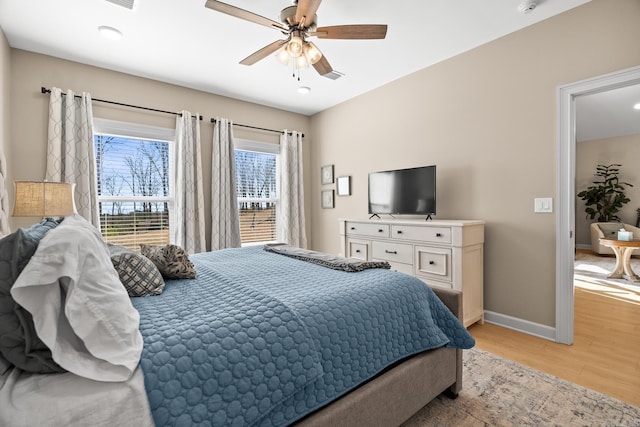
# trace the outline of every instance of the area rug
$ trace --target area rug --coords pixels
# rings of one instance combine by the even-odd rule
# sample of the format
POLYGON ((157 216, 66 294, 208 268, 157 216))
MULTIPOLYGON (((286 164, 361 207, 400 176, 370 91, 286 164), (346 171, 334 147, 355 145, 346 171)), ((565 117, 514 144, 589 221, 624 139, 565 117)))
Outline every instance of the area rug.
POLYGON ((550 375, 524 366, 478 349, 464 350, 463 363, 463 388, 457 400, 439 396, 401 426, 405 427, 451 426, 640 426, 640 408, 628 404, 550 375))
MULTIPOLYGON (((618 285, 635 291, 640 290, 640 284, 631 282, 624 279, 610 279, 606 277, 615 269, 616 260, 614 256, 602 256, 588 252, 579 251, 575 254, 574 269, 574 277, 578 280, 583 280, 591 283, 595 283, 605 285, 618 285)), ((630 266, 635 273, 640 275, 640 259, 635 256, 631 258, 630 266)))

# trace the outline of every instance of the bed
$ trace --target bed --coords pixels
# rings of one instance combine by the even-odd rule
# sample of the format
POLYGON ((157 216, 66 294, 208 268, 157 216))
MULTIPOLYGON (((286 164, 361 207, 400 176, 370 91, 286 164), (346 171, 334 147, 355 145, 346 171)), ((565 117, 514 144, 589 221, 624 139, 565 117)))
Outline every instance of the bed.
MULTIPOLYGON (((166 280, 159 295, 129 298, 110 259, 110 253, 97 231, 76 215, 45 231, 12 286, 10 297, 32 315, 33 331, 45 345, 37 358, 42 361, 50 349, 50 364, 61 373, 29 372, 7 363, 0 379, 0 425, 109 425, 151 426, 298 425, 305 426, 352 425, 398 425, 443 391, 455 396, 461 387, 461 349, 473 347, 474 341, 460 322, 461 294, 451 291, 433 291, 414 277, 376 267, 355 273, 336 270, 252 247, 225 250, 188 256, 196 273, 196 278, 166 280)), ((0 347, 4 340, 0 329, 0 347)))

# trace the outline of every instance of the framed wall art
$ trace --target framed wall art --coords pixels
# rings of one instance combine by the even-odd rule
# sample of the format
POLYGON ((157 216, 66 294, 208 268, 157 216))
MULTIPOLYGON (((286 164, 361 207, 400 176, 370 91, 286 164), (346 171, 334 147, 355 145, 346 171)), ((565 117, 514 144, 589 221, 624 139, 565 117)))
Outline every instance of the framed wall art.
POLYGON ((335 208, 334 207, 334 190, 323 190, 321 193, 321 204, 322 208, 327 209, 335 208))
POLYGON ((337 178, 337 195, 340 196, 347 196, 351 195, 351 191, 350 176, 342 176, 337 178))
POLYGON ((334 183, 334 165, 327 165, 321 167, 321 182, 324 186, 326 184, 330 184, 334 183))

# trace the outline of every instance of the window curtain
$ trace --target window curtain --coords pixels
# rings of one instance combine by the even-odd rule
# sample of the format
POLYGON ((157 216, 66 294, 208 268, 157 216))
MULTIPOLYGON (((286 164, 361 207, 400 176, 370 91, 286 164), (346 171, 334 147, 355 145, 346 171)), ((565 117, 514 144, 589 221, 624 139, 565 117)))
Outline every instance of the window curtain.
POLYGON ((198 114, 193 115, 187 111, 181 111, 176 120, 176 147, 174 154, 175 177, 174 182, 174 204, 172 224, 172 242, 182 247, 190 254, 206 251, 204 209, 204 197, 202 173, 202 166, 200 132, 200 123, 198 114))
POLYGON ((302 140, 302 134, 293 130, 290 135, 286 129, 280 137, 281 161, 281 202, 278 240, 305 249, 307 244, 305 223, 304 206, 303 171, 302 140))
POLYGON ((0 237, 10 234, 9 215, 9 198, 6 186, 7 172, 7 162, 3 152, 0 152, 0 237))
POLYGON ((215 118, 212 154, 212 199, 211 203, 212 211, 211 251, 231 247, 241 247, 241 242, 235 173, 235 165, 232 122, 226 119, 215 118))
POLYGON ((93 122, 91 96, 85 92, 77 96, 69 89, 63 97, 62 89, 53 87, 50 94, 48 134, 47 162, 45 179, 54 182, 64 182, 75 184, 74 199, 77 213, 96 227, 100 227, 97 196, 96 168, 93 135, 93 122))

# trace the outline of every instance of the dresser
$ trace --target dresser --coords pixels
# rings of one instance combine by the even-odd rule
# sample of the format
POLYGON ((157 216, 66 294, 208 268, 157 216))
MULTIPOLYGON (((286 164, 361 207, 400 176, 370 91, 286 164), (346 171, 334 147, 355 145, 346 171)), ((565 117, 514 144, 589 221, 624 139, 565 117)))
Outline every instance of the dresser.
POLYGON ((483 294, 483 261, 484 221, 472 220, 415 220, 339 219, 341 249, 343 256, 365 260, 382 260, 390 262, 391 269, 417 277, 430 286, 459 290, 463 295, 463 322, 465 326, 484 321, 483 294))

